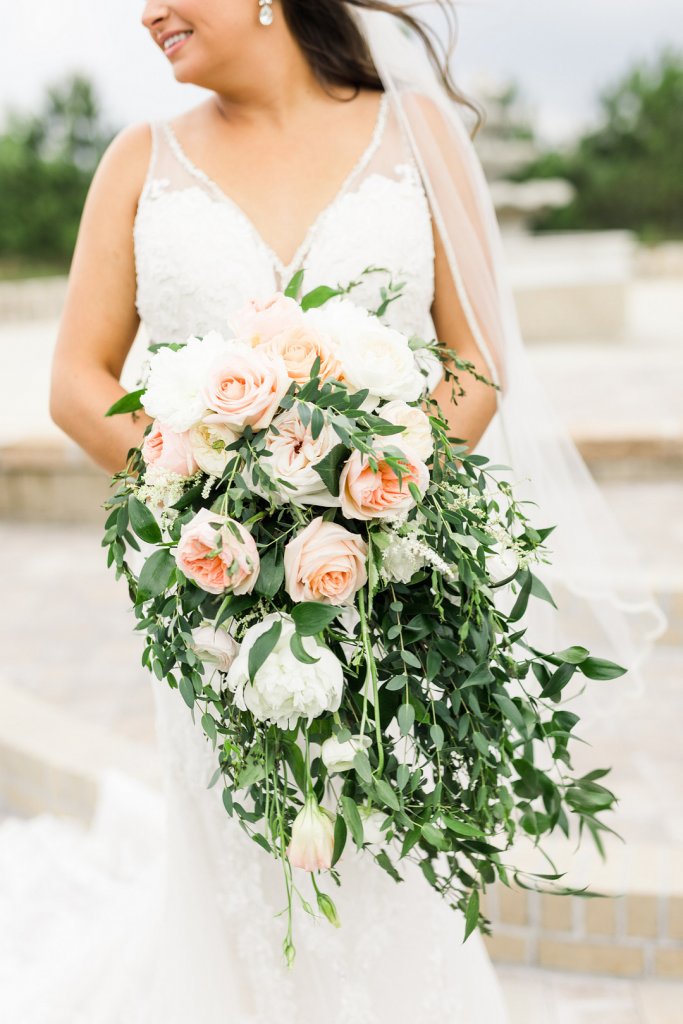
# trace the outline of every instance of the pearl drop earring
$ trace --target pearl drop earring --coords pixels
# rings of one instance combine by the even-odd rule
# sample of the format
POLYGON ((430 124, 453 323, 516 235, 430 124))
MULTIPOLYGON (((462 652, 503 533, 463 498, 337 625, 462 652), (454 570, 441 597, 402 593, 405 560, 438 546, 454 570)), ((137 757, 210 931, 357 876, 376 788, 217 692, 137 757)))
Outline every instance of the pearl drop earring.
POLYGON ((259 21, 261 25, 268 26, 272 24, 273 20, 272 0, 258 0, 259 10, 259 21))

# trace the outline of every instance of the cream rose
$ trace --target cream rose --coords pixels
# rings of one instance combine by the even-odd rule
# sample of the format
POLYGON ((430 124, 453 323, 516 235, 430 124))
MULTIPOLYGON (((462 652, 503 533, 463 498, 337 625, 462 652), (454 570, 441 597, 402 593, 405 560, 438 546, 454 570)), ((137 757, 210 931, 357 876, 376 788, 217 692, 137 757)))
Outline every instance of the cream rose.
POLYGON ((314 467, 340 442, 332 427, 326 422, 317 438, 313 438, 311 426, 304 426, 296 405, 275 418, 265 440, 265 446, 272 456, 261 459, 261 466, 277 486, 280 499, 302 505, 315 505, 330 507, 339 505, 339 499, 331 495, 314 467))
POLYGON ((338 605, 350 604, 358 590, 365 585, 367 578, 366 562, 368 551, 367 544, 362 538, 336 523, 328 522, 318 517, 286 544, 284 553, 285 587, 291 598, 296 602, 313 601, 338 605))
POLYGON ((400 483, 397 473, 387 462, 381 449, 375 452, 377 470, 371 467, 368 456, 355 450, 346 462, 340 477, 340 491, 342 512, 346 518, 368 520, 375 518, 388 518, 410 510, 416 505, 409 488, 412 482, 423 495, 429 483, 429 472, 425 464, 408 453, 404 453, 400 483))
POLYGON ((210 476, 221 477, 232 453, 225 450, 237 440, 238 435, 226 426, 219 424, 211 424, 203 423, 195 426, 189 432, 189 440, 195 460, 200 469, 210 476))
POLYGON ((317 358, 321 359, 318 375, 322 381, 332 378, 343 379, 343 369, 334 349, 331 339, 320 331, 304 322, 279 333, 263 344, 262 348, 269 353, 281 356, 286 365, 290 378, 303 385, 310 379, 311 370, 317 358))
POLYGON ((192 630, 190 647, 200 659, 204 665, 223 673, 227 672, 238 652, 239 646, 224 626, 216 628, 210 624, 205 624, 192 630))
POLYGON ((188 432, 178 432, 174 431, 155 420, 142 445, 142 456, 147 465, 157 467, 183 477, 191 477, 197 470, 197 465, 189 438, 188 432))
POLYGON ((284 361, 278 356, 269 355, 259 348, 251 349, 238 342, 213 362, 209 369, 203 391, 203 401, 208 412, 203 421, 210 425, 220 424, 240 433, 248 426, 258 431, 269 425, 275 414, 281 400, 290 386, 290 381, 284 361))
POLYGON ((247 337, 252 345, 258 345, 267 342, 276 335, 303 324, 304 315, 302 309, 296 301, 279 292, 263 301, 252 300, 244 307, 234 314, 230 320, 230 326, 238 337, 247 337))
POLYGON ((416 401, 424 389, 424 380, 405 336, 382 322, 348 300, 342 300, 329 303, 318 309, 311 310, 306 314, 318 328, 330 336, 337 350, 344 374, 344 380, 352 391, 368 389, 371 405, 381 400, 416 401))
POLYGON ((376 412, 382 418, 397 426, 402 426, 406 428, 401 434, 395 435, 392 439, 400 448, 407 447, 412 454, 425 463, 433 453, 434 444, 431 426, 429 419, 422 409, 400 401, 393 401, 382 406, 376 412))
POLYGON ((179 542, 175 552, 175 558, 178 566, 185 576, 209 593, 221 594, 227 591, 240 595, 250 593, 258 578, 260 563, 257 547, 250 533, 240 524, 203 507, 188 524, 183 525, 179 542))

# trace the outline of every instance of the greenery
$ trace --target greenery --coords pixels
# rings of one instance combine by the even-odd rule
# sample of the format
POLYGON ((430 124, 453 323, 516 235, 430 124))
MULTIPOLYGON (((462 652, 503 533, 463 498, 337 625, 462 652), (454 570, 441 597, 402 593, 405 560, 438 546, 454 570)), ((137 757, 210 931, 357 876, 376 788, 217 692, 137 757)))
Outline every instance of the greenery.
POLYGON ((652 64, 638 65, 600 97, 601 116, 599 126, 584 136, 568 152, 548 151, 528 168, 514 176, 516 180, 556 177, 565 178, 575 186, 576 196, 568 206, 539 215, 534 225, 538 230, 593 229, 632 229, 648 242, 683 235, 683 53, 668 49, 652 64))
POLYGON ((34 116, 11 115, 5 132, 0 138, 0 273, 8 277, 19 277, 28 272, 42 275, 51 272, 63 272, 68 268, 89 183, 99 160, 112 134, 103 121, 99 103, 91 84, 84 77, 74 76, 48 90, 41 110, 34 116))
MULTIPOLYGON (((513 869, 506 854, 520 832, 535 844, 556 829, 566 835, 587 831, 601 847, 602 812, 612 808, 616 797, 602 785, 603 769, 578 778, 571 768, 571 749, 578 717, 559 704, 574 675, 606 681, 624 673, 620 667, 593 657, 582 646, 546 654, 525 640, 525 616, 529 601, 553 599, 530 566, 544 557, 544 542, 552 528, 536 529, 488 461, 454 438, 434 401, 430 418, 435 448, 425 494, 410 484, 415 506, 402 524, 344 518, 339 507, 325 509, 322 517, 358 534, 367 545, 367 582, 356 596, 357 625, 350 626, 338 607, 311 602, 295 603, 287 591, 282 564, 285 544, 322 511, 276 499, 272 476, 264 469, 268 428, 255 433, 248 428, 226 449, 231 455, 220 479, 200 474, 186 481, 184 494, 160 524, 142 502, 146 466, 137 448, 111 502, 104 540, 110 564, 127 579, 140 631, 147 635, 143 661, 164 684, 176 688, 216 750, 217 768, 210 785, 221 782, 224 807, 259 846, 281 861, 290 911, 285 954, 292 960, 291 908, 297 897, 310 910, 306 897, 298 891, 287 853, 294 822, 304 806, 325 800, 335 808, 333 880, 344 880, 334 866, 347 842, 363 847, 366 815, 379 811, 385 842, 367 847, 379 867, 399 882, 407 860, 417 865, 428 883, 465 915, 465 934, 488 925, 480 910, 479 893, 496 880, 528 886, 537 883, 513 869), (316 647, 333 652, 343 667, 344 691, 340 708, 286 730, 258 719, 235 701, 230 678, 202 663, 191 637, 206 622, 242 642, 249 628, 270 614, 276 621, 249 649, 250 686, 279 639, 284 618, 295 623, 290 649, 300 664, 312 664, 316 647), (184 525, 206 506, 248 528, 260 551, 260 575, 251 594, 206 593, 182 573, 173 555, 184 525), (386 575, 385 553, 398 536, 413 538, 432 554, 406 583, 386 575), (350 771, 332 776, 315 748, 333 736, 342 743, 365 736, 368 750, 358 749, 350 771), (158 545, 137 577, 128 566, 128 549, 139 547, 136 538, 158 545), (501 544, 516 557, 505 579, 492 577, 488 565, 501 544), (504 611, 496 592, 507 584, 513 589, 509 610, 504 611)), ((307 383, 291 386, 280 407, 296 410, 315 438, 325 426, 335 431, 339 443, 316 469, 332 495, 338 494, 341 466, 356 451, 405 473, 399 428, 363 406, 368 392, 351 393, 339 380, 320 381, 318 359, 307 383)), ((447 371, 456 400, 462 392, 455 373, 474 369, 450 353, 447 371)), ((336 910, 311 876, 320 911, 336 924, 336 910)), ((320 288, 301 300, 310 309, 335 291, 320 288)), ((552 867, 542 883, 565 891, 552 867)), ((140 405, 139 392, 120 411, 140 405)), ((393 302, 397 289, 389 287, 384 298, 393 302)), ((288 291, 298 295, 299 274, 288 291)))

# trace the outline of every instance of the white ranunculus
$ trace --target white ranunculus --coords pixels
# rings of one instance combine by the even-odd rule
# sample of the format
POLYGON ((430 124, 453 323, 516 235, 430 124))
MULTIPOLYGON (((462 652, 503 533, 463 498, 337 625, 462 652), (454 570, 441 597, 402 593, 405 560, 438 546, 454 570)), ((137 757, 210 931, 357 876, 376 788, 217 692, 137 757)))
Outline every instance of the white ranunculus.
POLYGON ((375 405, 378 400, 392 400, 415 401, 423 394, 424 382, 406 337, 348 300, 341 300, 307 312, 316 327, 331 337, 338 351, 338 357, 342 365, 344 380, 352 391, 368 389, 375 405))
POLYGON ((202 393, 210 366, 218 355, 235 344, 214 331, 201 338, 191 337, 182 348, 176 349, 165 347, 158 350, 151 359, 145 394, 142 398, 142 404, 148 415, 159 420, 163 425, 177 432, 183 432, 196 424, 203 416, 206 410, 202 393))
POLYGON ((342 743, 335 737, 331 737, 324 741, 321 748, 321 759, 330 774, 348 771, 353 767, 353 761, 356 753, 369 749, 371 742, 370 737, 357 735, 342 743))
POLYGON ((269 429, 264 443, 271 456, 263 459, 260 464, 278 487, 279 499, 301 505, 311 505, 328 507, 339 506, 340 500, 331 494, 314 468, 340 441, 332 428, 326 421, 317 439, 313 438, 310 424, 305 427, 295 406, 276 417, 272 424, 278 432, 269 429))
POLYGON ((246 631, 239 652, 226 677, 226 685, 233 694, 237 707, 251 712, 257 720, 274 724, 283 729, 293 729, 301 718, 309 723, 324 712, 339 710, 344 682, 342 666, 334 654, 312 637, 302 637, 302 644, 307 654, 317 659, 314 664, 305 664, 298 660, 291 649, 290 642, 295 632, 294 624, 289 617, 272 613, 246 631), (248 657, 254 642, 278 620, 281 621, 281 632, 277 644, 256 673, 252 684, 249 679, 248 657))
POLYGON ((215 669, 223 673, 228 671, 240 647, 224 626, 215 627, 210 624, 205 624, 192 630, 191 648, 204 664, 211 669, 215 669))
POLYGON ((386 820, 386 816, 383 812, 364 806, 359 806, 359 812, 363 826, 364 839, 364 843, 372 845, 385 844, 387 840, 386 832, 382 830, 382 826, 386 820))
POLYGON ((405 445, 416 456, 425 463, 433 453, 434 443, 431 425, 428 416, 418 407, 409 405, 402 401, 392 401, 382 406, 377 410, 377 414, 394 425, 407 428, 400 434, 391 436, 389 443, 394 442, 400 449, 405 445))
POLYGON ((189 435, 189 442, 197 465, 210 476, 220 477, 234 452, 229 452, 225 449, 237 440, 237 435, 225 425, 212 423, 200 423, 191 428, 189 435))

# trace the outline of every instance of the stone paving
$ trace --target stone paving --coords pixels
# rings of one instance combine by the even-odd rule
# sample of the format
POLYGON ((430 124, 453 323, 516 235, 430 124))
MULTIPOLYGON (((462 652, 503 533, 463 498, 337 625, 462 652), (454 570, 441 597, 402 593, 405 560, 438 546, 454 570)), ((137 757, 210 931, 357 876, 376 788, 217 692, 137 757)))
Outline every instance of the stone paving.
POLYGON ((499 967, 498 971, 510 1012, 510 1024, 679 1024, 683 1018, 683 984, 649 980, 637 981, 608 978, 600 978, 521 968, 499 967))

